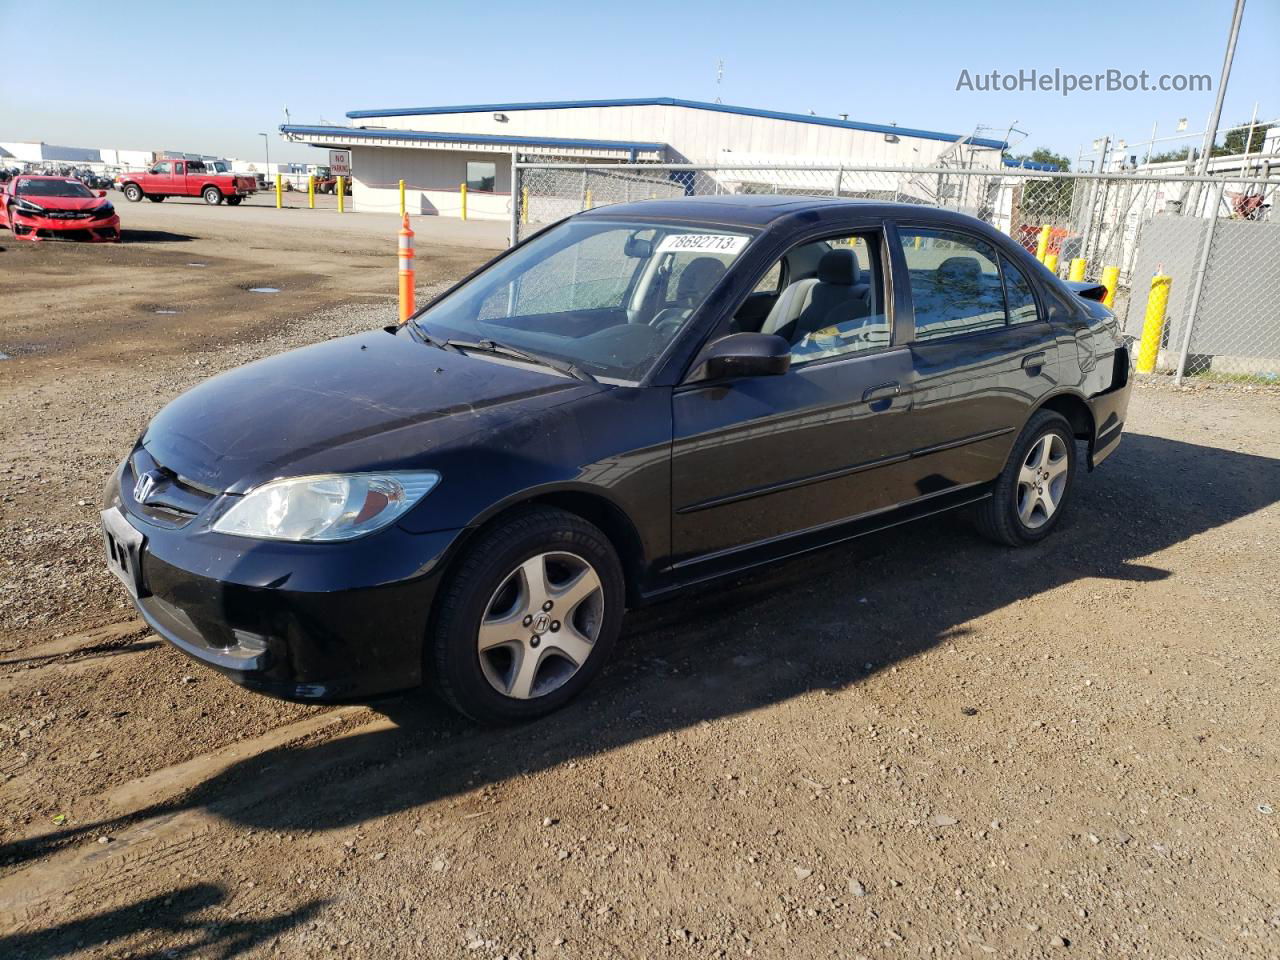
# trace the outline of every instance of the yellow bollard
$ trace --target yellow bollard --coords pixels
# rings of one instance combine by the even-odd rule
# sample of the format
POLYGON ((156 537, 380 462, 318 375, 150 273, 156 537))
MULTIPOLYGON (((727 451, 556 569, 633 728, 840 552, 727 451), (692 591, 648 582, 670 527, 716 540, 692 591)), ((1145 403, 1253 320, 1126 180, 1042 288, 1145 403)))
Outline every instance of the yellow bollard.
POLYGON ((398 246, 399 268, 398 276, 399 290, 399 321, 401 325, 406 323, 415 310, 414 254, 413 241, 414 233, 410 226, 409 218, 407 214, 402 214, 402 225, 399 233, 398 246))
POLYGON ((345 186, 344 179, 341 175, 336 178, 336 190, 338 209, 339 214, 345 212, 345 195, 344 190, 345 186))
POLYGON ((281 174, 277 173, 275 183, 275 205, 277 209, 282 209, 282 178, 281 174))
POLYGON ((521 206, 520 221, 523 225, 528 223, 528 211, 529 195, 528 188, 526 187, 521 190, 521 206))
POLYGON ((1109 308, 1114 308, 1116 291, 1118 286, 1119 270, 1119 266, 1106 266, 1103 271, 1101 282, 1107 288, 1107 293, 1103 300, 1103 304, 1109 308))
POLYGON ((1047 254, 1051 233, 1051 228, 1046 225, 1041 228, 1037 245, 1036 258, 1043 263, 1047 254))
POLYGON ((1081 258, 1073 258, 1070 263, 1069 280, 1077 282, 1084 281, 1087 263, 1085 259, 1081 258))
POLYGON ((1145 314, 1137 362, 1137 371, 1141 373, 1151 373, 1155 370, 1161 346, 1172 277, 1166 275, 1158 274, 1152 278, 1150 291, 1145 314))
POLYGON ((585 209, 589 210, 593 208, 592 192, 588 188, 585 193, 585 209))
POLYGON ((1059 255, 1056 253, 1047 253, 1044 258, 1044 265, 1049 271, 1056 276, 1058 271, 1058 263, 1059 255))
POLYGON ((308 203, 309 209, 315 209, 315 179, 314 175, 308 175, 308 203))
POLYGON ((461 219, 465 221, 468 219, 467 214, 467 187, 466 183, 461 183, 460 189, 461 219))
POLYGON ((406 214, 405 182, 402 178, 398 183, 399 189, 399 211, 403 218, 406 214))

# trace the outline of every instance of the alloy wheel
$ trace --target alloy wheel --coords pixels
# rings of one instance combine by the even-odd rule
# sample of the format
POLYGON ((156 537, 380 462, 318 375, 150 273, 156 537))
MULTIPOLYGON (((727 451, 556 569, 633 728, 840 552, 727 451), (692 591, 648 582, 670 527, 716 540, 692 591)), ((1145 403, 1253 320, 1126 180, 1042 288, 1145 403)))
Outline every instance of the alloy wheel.
POLYGON ((604 597, 601 579, 591 564, 580 556, 565 552, 544 552, 528 558, 506 576, 488 602, 477 635, 477 649, 483 674, 494 690, 512 699, 526 700, 539 697, 558 689, 581 669, 592 652, 603 623, 604 597))
POLYGON ((1063 498, 1068 478, 1069 459, 1065 441, 1057 432, 1051 432, 1043 435, 1033 444, 1019 472, 1015 494, 1019 519, 1028 529, 1036 529, 1048 522, 1058 510, 1063 498))

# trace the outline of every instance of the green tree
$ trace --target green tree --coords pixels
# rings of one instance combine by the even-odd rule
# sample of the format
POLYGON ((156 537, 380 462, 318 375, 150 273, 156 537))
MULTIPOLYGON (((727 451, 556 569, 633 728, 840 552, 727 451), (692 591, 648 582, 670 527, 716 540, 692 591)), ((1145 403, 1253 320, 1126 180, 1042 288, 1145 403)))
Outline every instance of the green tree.
POLYGON ((1067 157, 1057 154, 1046 148, 1039 148, 1028 154, 1022 154, 1009 157, 1011 161, 1019 164, 1025 161, 1030 161, 1035 163, 1056 165, 1060 171, 1070 171, 1071 163, 1067 157))
POLYGON ((1239 155, 1246 152, 1246 139, 1250 140, 1247 152, 1256 153, 1261 150, 1267 131, 1272 125, 1263 123, 1257 124, 1254 128, 1252 137, 1249 138, 1249 128, 1247 123, 1228 131, 1224 136, 1220 144, 1216 143, 1210 156, 1218 156, 1239 155))

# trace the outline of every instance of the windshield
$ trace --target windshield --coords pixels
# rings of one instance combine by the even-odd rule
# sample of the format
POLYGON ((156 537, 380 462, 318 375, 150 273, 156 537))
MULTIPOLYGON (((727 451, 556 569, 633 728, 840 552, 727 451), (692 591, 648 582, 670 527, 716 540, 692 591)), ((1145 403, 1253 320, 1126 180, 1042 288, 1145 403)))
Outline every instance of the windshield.
POLYGON ((568 362, 597 377, 633 382, 642 378, 667 345, 677 336, 747 245, 752 236, 716 227, 576 219, 555 226, 480 274, 417 318, 417 326, 435 340, 493 341, 535 354, 568 362))
POLYGON ((95 195, 82 183, 78 180, 72 179, 38 179, 24 178, 18 180, 15 191, 18 195, 33 196, 78 198, 91 198, 95 195))

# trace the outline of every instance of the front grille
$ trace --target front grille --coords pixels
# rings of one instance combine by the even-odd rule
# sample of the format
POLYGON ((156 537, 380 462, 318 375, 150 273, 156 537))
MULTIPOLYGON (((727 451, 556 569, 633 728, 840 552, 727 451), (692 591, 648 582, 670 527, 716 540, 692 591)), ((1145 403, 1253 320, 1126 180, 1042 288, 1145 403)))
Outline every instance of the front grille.
POLYGON ((174 528, 184 526, 213 500, 215 494, 195 486, 185 480, 174 471, 158 463, 143 446, 138 446, 130 457, 122 481, 122 494, 135 512, 157 522, 174 528), (138 483, 146 477, 146 484, 138 483))

